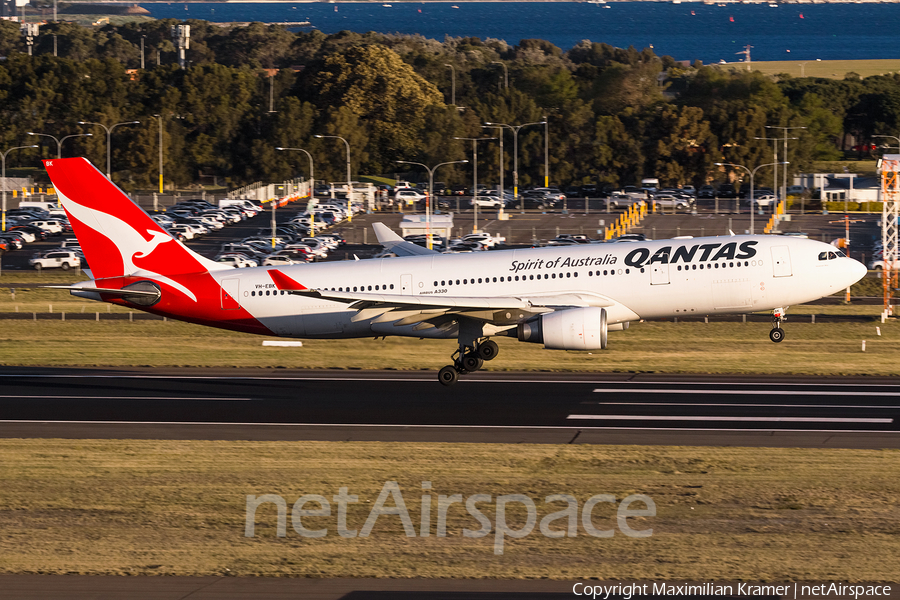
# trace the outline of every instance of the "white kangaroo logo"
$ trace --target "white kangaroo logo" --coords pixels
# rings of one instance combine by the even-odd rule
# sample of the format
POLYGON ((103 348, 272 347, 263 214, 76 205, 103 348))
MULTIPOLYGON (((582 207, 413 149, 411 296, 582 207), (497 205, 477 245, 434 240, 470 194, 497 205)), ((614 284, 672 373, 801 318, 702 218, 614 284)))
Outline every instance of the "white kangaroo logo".
MULTIPOLYGON (((174 238, 164 232, 148 230, 145 232, 151 235, 151 240, 147 240, 128 223, 110 214, 78 204, 58 191, 59 196, 66 210, 79 221, 108 238, 120 252, 123 264, 123 275, 130 275, 142 270, 133 263, 134 258, 148 258, 161 243, 175 242, 174 238)), ((150 274, 155 278, 176 288, 196 302, 196 296, 186 287, 161 274, 146 270, 142 272, 150 274)))

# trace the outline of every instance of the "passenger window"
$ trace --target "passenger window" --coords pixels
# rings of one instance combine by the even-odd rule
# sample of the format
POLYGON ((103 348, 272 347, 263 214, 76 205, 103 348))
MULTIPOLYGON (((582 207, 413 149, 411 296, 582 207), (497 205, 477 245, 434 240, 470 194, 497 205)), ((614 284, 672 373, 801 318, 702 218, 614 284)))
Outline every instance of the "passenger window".
POLYGON ((390 284, 390 289, 394 289, 394 284, 390 284))
POLYGON ((530 280, 534 280, 534 275, 530 275, 529 278, 530 280))
POLYGON ((355 285, 353 288, 354 293, 355 292, 357 291, 357 287, 355 285))
POLYGON ((459 285, 460 284, 460 280, 456 280, 456 285, 459 285))
POLYGON ((481 284, 482 282, 482 278, 478 278, 478 283, 481 284))
POLYGON ((519 277, 517 274, 515 277, 515 281, 519 281, 519 277))

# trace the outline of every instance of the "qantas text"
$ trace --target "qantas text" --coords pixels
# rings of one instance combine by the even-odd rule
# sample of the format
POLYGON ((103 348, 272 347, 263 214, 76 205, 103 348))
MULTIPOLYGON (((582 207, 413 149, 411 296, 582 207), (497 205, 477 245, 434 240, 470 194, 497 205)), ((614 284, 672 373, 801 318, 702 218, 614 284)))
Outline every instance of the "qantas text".
POLYGON ((757 255, 754 247, 758 241, 745 241, 738 246, 737 242, 700 244, 691 246, 679 246, 673 251, 672 246, 664 246, 651 255, 650 250, 642 247, 629 252, 624 261, 626 265, 638 268, 648 264, 660 263, 665 264, 681 262, 689 263, 696 260, 700 262, 720 260, 748 259, 757 255))

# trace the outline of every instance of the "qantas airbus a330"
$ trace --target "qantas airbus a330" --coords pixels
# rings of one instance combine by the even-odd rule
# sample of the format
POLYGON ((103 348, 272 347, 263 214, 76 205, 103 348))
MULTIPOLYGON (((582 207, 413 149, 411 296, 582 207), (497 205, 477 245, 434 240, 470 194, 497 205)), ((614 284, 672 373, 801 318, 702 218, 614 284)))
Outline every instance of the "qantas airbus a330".
POLYGON ((184 321, 238 331, 295 338, 346 338, 389 335, 458 340, 451 364, 438 372, 441 384, 452 385, 460 374, 477 370, 497 356, 498 346, 490 337, 507 336, 561 350, 606 349, 608 331, 622 330, 639 319, 767 311, 773 311, 772 342, 783 340, 784 307, 811 301, 845 288, 865 276, 865 266, 831 246, 814 240, 765 235, 742 235, 498 251, 469 254, 439 254, 404 241, 380 223, 374 227, 381 243, 399 255, 393 258, 283 266, 234 269, 198 255, 171 236, 84 158, 46 160, 45 164, 89 264, 91 280, 69 286, 72 295, 117 304, 184 321))

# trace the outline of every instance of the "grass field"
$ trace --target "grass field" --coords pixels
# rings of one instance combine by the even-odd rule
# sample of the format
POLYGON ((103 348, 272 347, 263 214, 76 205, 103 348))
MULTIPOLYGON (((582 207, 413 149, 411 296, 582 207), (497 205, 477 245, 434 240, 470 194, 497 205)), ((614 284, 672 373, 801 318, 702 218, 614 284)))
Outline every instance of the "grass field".
MULTIPOLYGON (((855 73, 861 77, 895 73, 900 72, 900 59, 874 59, 870 60, 805 60, 792 60, 759 62, 755 61, 751 63, 751 70, 771 75, 787 74, 793 77, 813 77, 843 79, 847 73, 855 73)), ((721 68, 747 70, 747 64, 739 62, 717 65, 721 68)))
MULTIPOLYGON (((896 556, 900 555, 900 527, 895 500, 900 491, 900 451, 659 447, 285 442, 0 440, 0 531, 0 572, 31 573, 359 577, 577 578, 789 581, 793 580, 896 581, 896 556), (633 530, 653 529, 650 538, 628 538, 617 529, 609 539, 588 536, 579 517, 574 537, 548 538, 537 527, 523 539, 505 538, 503 555, 494 554, 495 535, 467 538, 461 530, 481 527, 460 503, 448 509, 446 537, 436 537, 437 495, 461 494, 464 500, 473 494, 524 494, 536 502, 537 523, 566 504, 544 502, 549 494, 571 494, 581 507, 594 494, 613 494, 618 502, 631 493, 648 495, 656 505, 656 515, 628 519, 633 530), (397 481, 416 533, 420 532, 423 481, 431 481, 430 537, 406 537, 399 516, 379 516, 369 537, 339 537, 335 503, 330 516, 304 517, 306 529, 328 528, 325 538, 303 538, 292 528, 291 505, 303 494, 318 494, 330 500, 343 486, 360 499, 347 510, 347 529, 361 530, 383 484, 397 481), (262 505, 256 515, 255 537, 245 538, 246 495, 278 494, 287 502, 286 536, 276 537, 276 505, 262 505)), ((600 530, 616 527, 613 505, 601 502, 593 511, 593 525, 600 530)), ((526 514, 522 504, 510 504, 505 519, 511 529, 523 528, 526 514)), ((497 525, 494 501, 477 504, 492 524, 497 525)), ((555 521, 549 529, 564 530, 566 519, 555 521)))
MULTIPOLYGON (((484 366, 489 370, 699 373, 765 373, 831 375, 898 375, 900 366, 894 359, 900 351, 900 323, 890 322, 811 323, 811 317, 798 314, 786 324, 787 340, 777 345, 768 341, 768 323, 683 323, 659 322, 634 324, 628 331, 611 333, 609 347, 606 351, 584 352, 545 350, 540 345, 521 343, 511 338, 495 338, 501 347, 499 357, 484 366), (861 340, 866 340, 866 352, 861 352, 861 340)), ((54 321, 6 320, 0 332, 0 364, 44 366, 119 366, 277 367, 294 368, 436 370, 447 364, 456 344, 451 340, 421 340, 404 338, 337 340, 305 340, 302 348, 263 348, 261 337, 176 322, 54 321)))

